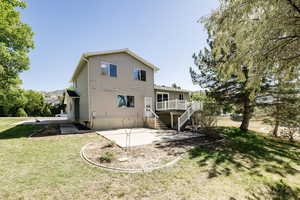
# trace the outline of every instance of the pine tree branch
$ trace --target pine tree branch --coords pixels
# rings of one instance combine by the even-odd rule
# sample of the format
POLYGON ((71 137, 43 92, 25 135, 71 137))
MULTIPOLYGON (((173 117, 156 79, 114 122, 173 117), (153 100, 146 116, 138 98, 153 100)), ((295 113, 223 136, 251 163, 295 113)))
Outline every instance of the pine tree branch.
POLYGON ((291 0, 287 0, 290 5, 300 14, 300 8, 291 0))
POLYGON ((300 57, 300 54, 297 54, 297 55, 289 57, 284 58, 280 58, 283 60, 287 60, 294 59, 300 57))

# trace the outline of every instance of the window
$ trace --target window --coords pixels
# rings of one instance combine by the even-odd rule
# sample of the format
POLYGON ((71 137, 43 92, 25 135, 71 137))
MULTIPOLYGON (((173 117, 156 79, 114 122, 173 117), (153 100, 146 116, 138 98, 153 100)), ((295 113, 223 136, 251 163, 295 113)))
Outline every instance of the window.
POLYGON ((112 64, 110 64, 110 76, 113 77, 117 77, 117 66, 112 64))
POLYGON ((106 63, 101 63, 101 75, 113 77, 117 77, 117 65, 106 63))
POLYGON ((134 96, 127 96, 127 107, 134 107, 134 96))
POLYGON ((184 100, 184 95, 183 94, 179 94, 179 100, 184 100))
POLYGON ((168 101, 169 97, 169 94, 167 93, 157 93, 157 102, 168 101))
POLYGON ((134 80, 146 81, 146 71, 141 69, 135 69, 133 74, 134 78, 134 80))
POLYGON ((134 96, 130 96, 118 95, 117 98, 117 103, 118 107, 134 107, 135 103, 134 100, 134 96))

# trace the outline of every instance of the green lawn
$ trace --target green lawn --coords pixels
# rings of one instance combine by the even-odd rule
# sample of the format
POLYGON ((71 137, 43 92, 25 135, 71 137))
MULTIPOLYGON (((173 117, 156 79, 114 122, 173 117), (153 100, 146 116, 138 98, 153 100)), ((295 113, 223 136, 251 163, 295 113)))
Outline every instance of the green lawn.
POLYGON ((80 159, 79 152, 83 144, 102 139, 94 133, 80 135, 54 136, 28 139, 27 136, 32 132, 42 128, 28 125, 16 126, 10 125, 18 120, 0 119, 0 199, 135 199, 165 199, 224 199, 228 200, 255 199, 300 199, 300 143, 291 143, 264 137, 253 133, 241 133, 238 129, 219 127, 227 138, 226 144, 215 147, 197 147, 181 161, 173 167, 144 174, 132 174, 118 173, 106 171, 87 164, 80 159))

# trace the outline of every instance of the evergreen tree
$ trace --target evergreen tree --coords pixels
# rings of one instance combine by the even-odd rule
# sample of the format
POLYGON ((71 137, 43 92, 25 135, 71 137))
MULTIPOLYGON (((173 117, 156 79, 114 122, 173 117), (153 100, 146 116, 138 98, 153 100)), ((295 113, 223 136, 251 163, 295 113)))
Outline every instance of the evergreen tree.
POLYGON ((269 117, 269 118, 266 122, 271 124, 274 128, 272 132, 274 137, 278 137, 278 131, 280 126, 285 127, 294 127, 300 124, 300 110, 298 109, 300 104, 300 93, 299 88, 296 86, 299 85, 298 74, 293 80, 285 81, 282 75, 273 80, 273 84, 269 91, 264 95, 270 98, 264 102, 266 103, 264 104, 266 113, 269 117))
POLYGON ((258 102, 256 101, 258 94, 268 89, 270 80, 265 77, 263 82, 259 85, 259 90, 255 87, 249 87, 248 83, 253 76, 253 71, 249 71, 249 67, 245 65, 240 65, 240 71, 232 71, 229 75, 229 77, 225 75, 221 67, 222 63, 227 62, 225 61, 231 57, 234 57, 236 53, 236 47, 235 43, 231 40, 231 50, 229 55, 227 55, 223 52, 222 57, 219 57, 214 53, 215 43, 213 39, 211 39, 215 37, 209 34, 208 45, 209 46, 198 53, 198 55, 193 54, 194 62, 198 69, 197 71, 190 67, 190 71, 193 82, 200 85, 202 88, 206 89, 208 96, 213 98, 220 104, 222 104, 227 107, 231 105, 235 105, 242 107, 243 119, 240 128, 241 130, 248 131, 249 123, 254 111, 254 109, 258 102), (242 74, 244 78, 239 78, 238 74, 242 74))
MULTIPOLYGON (((220 67, 224 73, 230 76, 233 71, 237 72, 240 71, 240 66, 244 65, 249 67, 248 70, 252 75, 246 87, 255 87, 259 88, 264 76, 270 72, 280 74, 283 70, 285 73, 285 77, 281 77, 286 80, 290 80, 290 77, 299 70, 300 56, 299 50, 300 44, 300 0, 234 0, 221 0, 219 9, 215 11, 207 18, 202 21, 214 37, 215 47, 213 52, 217 58, 223 57, 224 54, 230 54, 231 50, 231 44, 227 41, 233 38, 235 42, 236 46, 235 56, 228 57, 224 62, 220 63, 220 67)), ((237 74, 241 80, 244 76, 241 72, 237 74)))

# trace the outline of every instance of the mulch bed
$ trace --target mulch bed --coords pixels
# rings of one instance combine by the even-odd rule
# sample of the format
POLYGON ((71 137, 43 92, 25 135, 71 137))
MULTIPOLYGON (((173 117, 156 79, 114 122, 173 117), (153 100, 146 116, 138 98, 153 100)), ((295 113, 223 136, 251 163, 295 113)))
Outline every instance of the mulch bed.
POLYGON ((79 130, 91 130, 91 129, 79 123, 74 123, 75 127, 79 130))
POLYGON ((94 143, 91 143, 86 147, 84 152, 86 157, 93 162, 102 165, 109 167, 128 169, 140 169, 160 167, 161 166, 176 159, 190 150, 194 147, 203 144, 212 143, 223 138, 219 137, 220 138, 213 137, 201 136, 203 137, 199 137, 185 140, 169 142, 132 147, 128 149, 120 147, 116 145, 105 139, 99 141, 94 143), (100 157, 108 154, 112 155, 110 160, 101 161, 100 157), (119 158, 129 158, 125 161, 120 161, 119 158))
POLYGON ((33 137, 42 137, 51 136, 58 135, 62 134, 60 132, 59 125, 45 125, 43 128, 32 135, 30 136, 33 137))
MULTIPOLYGON (((44 127, 40 130, 30 136, 31 137, 42 137, 51 136, 62 135, 60 129, 60 125, 56 124, 51 124, 47 125, 43 125, 44 127)), ((80 132, 78 133, 72 133, 75 134, 82 134, 86 132, 87 131, 92 130, 81 124, 75 123, 74 123, 74 124, 76 127, 80 132)), ((68 135, 67 133, 66 135, 68 135)))

